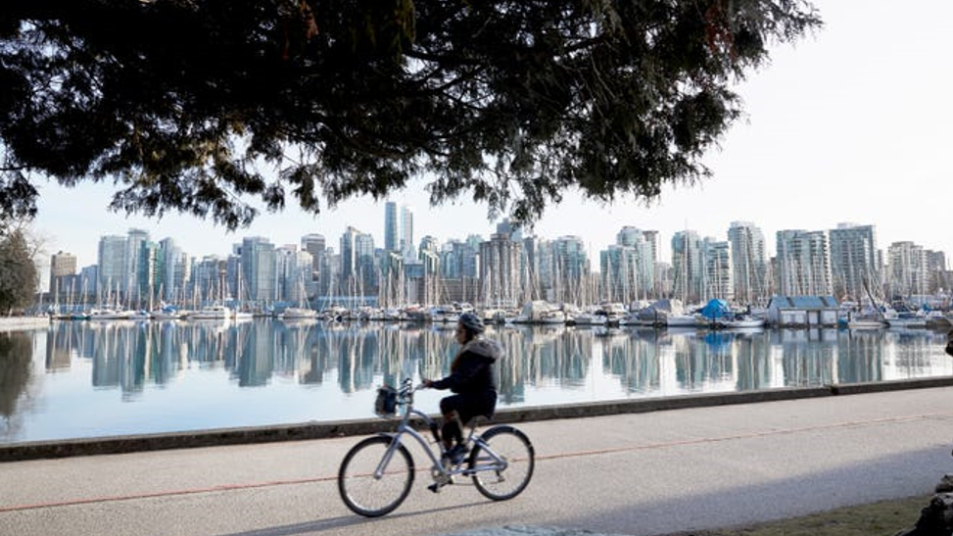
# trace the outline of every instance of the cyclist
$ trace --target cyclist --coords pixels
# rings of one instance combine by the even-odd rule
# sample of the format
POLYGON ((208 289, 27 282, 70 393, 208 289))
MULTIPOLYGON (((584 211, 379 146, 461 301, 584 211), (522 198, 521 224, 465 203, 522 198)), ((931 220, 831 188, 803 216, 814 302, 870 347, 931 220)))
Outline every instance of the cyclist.
POLYGON ((441 399, 440 408, 443 419, 441 435, 448 461, 453 465, 461 463, 468 452, 463 439, 463 428, 466 423, 479 414, 492 419, 497 399, 497 389, 492 365, 503 355, 502 347, 497 342, 483 338, 484 326, 482 320, 474 313, 465 313, 459 316, 455 336, 460 348, 452 362, 450 375, 440 380, 423 379, 423 384, 427 387, 443 390, 448 388, 455 394, 441 399))

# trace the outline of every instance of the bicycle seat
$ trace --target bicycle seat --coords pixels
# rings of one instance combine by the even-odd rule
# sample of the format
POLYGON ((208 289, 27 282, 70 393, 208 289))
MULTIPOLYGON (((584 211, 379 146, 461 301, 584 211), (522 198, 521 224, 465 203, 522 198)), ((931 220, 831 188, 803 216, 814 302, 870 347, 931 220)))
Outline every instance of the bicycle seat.
POLYGON ((464 427, 468 428, 475 429, 486 423, 490 422, 491 419, 483 415, 476 415, 464 424, 464 427))

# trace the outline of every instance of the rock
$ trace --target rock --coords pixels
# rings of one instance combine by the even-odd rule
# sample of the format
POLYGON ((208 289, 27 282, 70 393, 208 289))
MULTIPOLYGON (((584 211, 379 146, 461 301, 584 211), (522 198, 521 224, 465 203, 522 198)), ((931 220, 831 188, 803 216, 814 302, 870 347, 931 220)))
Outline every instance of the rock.
POLYGON ((899 532, 896 536, 950 536, 953 525, 953 493, 939 493, 931 499, 930 504, 921 511, 921 515, 913 528, 899 532))
POLYGON ((935 491, 937 493, 944 493, 953 492, 953 474, 946 474, 936 486, 935 491))

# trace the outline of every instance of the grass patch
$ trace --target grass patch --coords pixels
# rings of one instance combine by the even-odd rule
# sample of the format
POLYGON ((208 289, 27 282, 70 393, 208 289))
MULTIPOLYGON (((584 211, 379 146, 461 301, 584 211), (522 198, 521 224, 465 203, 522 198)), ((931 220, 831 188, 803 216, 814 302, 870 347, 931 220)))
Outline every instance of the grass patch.
POLYGON ((921 510, 928 505, 934 495, 930 494, 851 507, 847 507, 811 515, 742 527, 710 531, 699 531, 678 533, 670 536, 892 536, 903 530, 912 528, 920 517, 921 510))

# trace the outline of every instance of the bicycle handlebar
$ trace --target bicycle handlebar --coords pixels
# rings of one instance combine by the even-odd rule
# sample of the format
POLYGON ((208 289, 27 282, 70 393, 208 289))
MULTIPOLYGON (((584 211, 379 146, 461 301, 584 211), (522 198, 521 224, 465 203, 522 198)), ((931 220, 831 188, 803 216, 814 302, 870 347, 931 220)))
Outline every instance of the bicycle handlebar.
POLYGON ((421 383, 416 385, 413 384, 413 380, 411 378, 407 378, 401 382, 401 386, 398 390, 398 394, 401 402, 404 402, 406 397, 414 393, 419 390, 427 389, 429 388, 425 383, 421 383))

